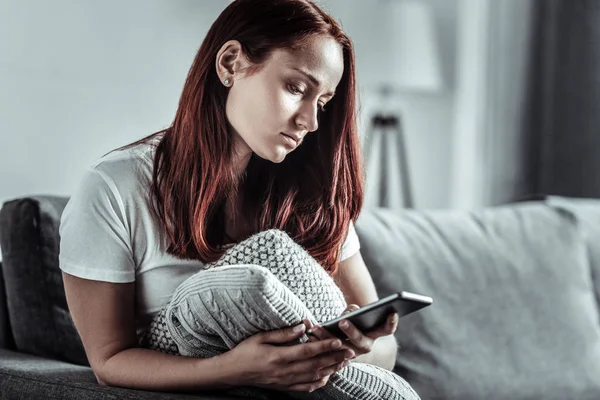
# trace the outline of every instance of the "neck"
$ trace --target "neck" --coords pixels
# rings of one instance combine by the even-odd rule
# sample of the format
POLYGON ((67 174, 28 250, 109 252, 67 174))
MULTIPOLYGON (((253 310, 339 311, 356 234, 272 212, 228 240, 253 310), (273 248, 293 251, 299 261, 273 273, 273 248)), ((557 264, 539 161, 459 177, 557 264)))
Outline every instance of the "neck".
POLYGON ((233 150, 233 158, 232 156, 234 174, 237 179, 241 178, 244 173, 252 155, 252 151, 246 143, 237 135, 235 135, 233 150))
POLYGON ((235 178, 236 176, 236 181, 240 179, 244 173, 247 167, 252 154, 253 153, 249 153, 246 155, 240 156, 236 154, 234 155, 233 160, 233 168, 235 178))

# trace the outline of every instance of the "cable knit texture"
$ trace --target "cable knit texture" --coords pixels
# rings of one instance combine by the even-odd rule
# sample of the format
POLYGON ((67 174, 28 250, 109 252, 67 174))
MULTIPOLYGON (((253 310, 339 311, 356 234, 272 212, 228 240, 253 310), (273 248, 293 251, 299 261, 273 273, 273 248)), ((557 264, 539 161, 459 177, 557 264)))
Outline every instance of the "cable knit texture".
MULTIPOLYGON (((254 235, 226 251, 223 257, 189 278, 178 287, 168 305, 156 315, 141 342, 143 346, 166 353, 204 358, 212 357, 231 349, 245 339, 260 332, 283 328, 300 323, 305 318, 320 323, 339 316, 347 306, 342 293, 333 280, 309 253, 280 230, 269 230, 254 235)), ((360 363, 352 363, 343 369, 331 375, 329 381, 324 387, 312 392, 288 392, 293 397, 299 399, 332 400, 352 399, 361 400, 412 400, 420 398, 409 385, 397 374, 373 365, 360 363)), ((229 392, 256 398, 269 398, 271 391, 251 387, 233 389, 229 392)), ((305 342, 309 339, 304 334, 297 342, 305 342)))

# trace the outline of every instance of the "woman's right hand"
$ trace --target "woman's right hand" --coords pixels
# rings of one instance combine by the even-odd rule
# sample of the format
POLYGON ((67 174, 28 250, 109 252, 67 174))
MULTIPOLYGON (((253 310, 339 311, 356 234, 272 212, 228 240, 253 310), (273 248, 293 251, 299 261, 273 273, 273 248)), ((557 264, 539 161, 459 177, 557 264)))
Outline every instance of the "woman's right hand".
POLYGON ((254 386, 287 391, 304 391, 311 392, 325 385, 328 381, 330 375, 346 366, 354 356, 354 351, 347 349, 342 349, 342 342, 338 339, 330 339, 290 345, 290 342, 302 336, 307 326, 303 323, 293 327, 257 334, 241 342, 237 346, 227 353, 236 371, 236 384, 244 386, 254 386))

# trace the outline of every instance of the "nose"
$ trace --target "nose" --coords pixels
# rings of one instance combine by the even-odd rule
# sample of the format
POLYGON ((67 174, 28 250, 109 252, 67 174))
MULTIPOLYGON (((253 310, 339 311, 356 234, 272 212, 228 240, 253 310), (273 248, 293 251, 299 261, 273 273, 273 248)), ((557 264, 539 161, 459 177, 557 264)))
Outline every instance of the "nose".
POLYGON ((295 121, 298 126, 309 132, 315 132, 318 128, 318 105, 310 102, 305 102, 299 111, 296 117, 295 121))

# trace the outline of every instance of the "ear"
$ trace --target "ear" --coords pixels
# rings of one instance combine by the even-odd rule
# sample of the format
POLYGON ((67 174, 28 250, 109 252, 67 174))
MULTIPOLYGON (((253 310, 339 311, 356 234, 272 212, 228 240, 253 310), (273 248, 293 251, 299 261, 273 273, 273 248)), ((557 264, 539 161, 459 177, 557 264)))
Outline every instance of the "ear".
POLYGON ((235 40, 228 41, 222 46, 217 54, 215 67, 220 80, 225 86, 231 86, 236 78, 239 78, 250 65, 243 52, 240 41, 235 40), (223 83, 227 80, 228 78, 228 83, 223 83))

